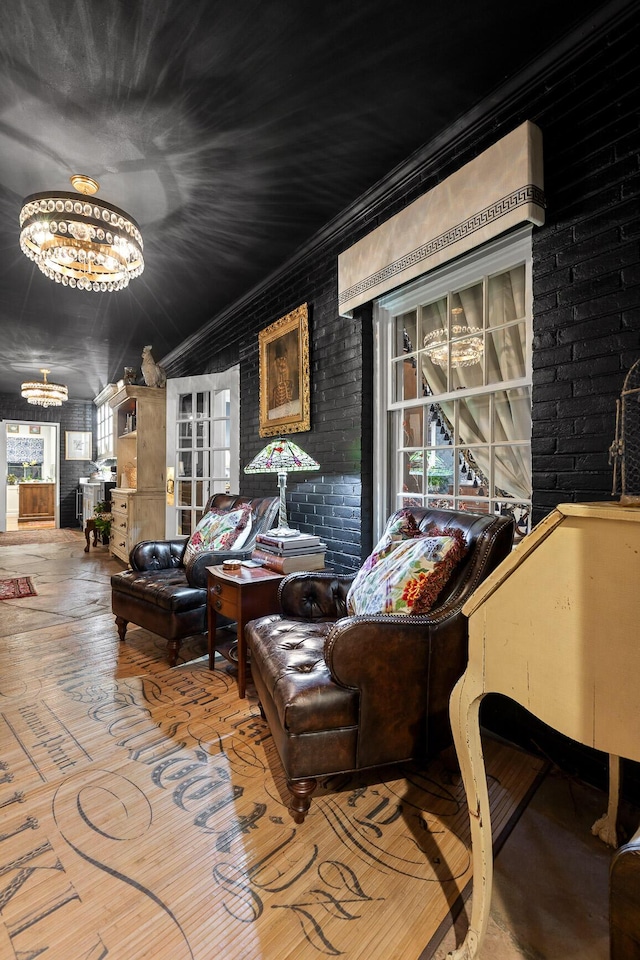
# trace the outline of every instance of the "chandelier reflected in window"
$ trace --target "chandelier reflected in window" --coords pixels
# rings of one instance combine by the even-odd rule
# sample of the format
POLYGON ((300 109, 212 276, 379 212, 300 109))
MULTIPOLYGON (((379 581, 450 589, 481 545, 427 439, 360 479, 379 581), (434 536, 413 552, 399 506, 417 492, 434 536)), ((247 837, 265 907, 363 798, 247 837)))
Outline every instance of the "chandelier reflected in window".
POLYGON ((56 191, 33 194, 25 199, 20 215, 20 246, 25 255, 34 261, 45 276, 66 286, 83 290, 102 291, 121 290, 144 271, 143 242, 138 225, 127 213, 106 201, 89 198, 99 190, 98 182, 84 175, 73 175, 70 181, 79 193, 56 191))
POLYGON ((424 346, 432 362, 446 368, 450 359, 451 367, 462 367, 471 366, 480 362, 483 354, 482 327, 470 326, 456 322, 464 312, 463 307, 452 308, 451 340, 448 339, 446 330, 433 330, 424 337, 424 346))
POLYGON ((40 371, 43 375, 43 381, 28 381, 21 384, 21 396, 26 399, 28 403, 44 407, 61 406, 63 402, 68 400, 68 390, 66 386, 60 384, 47 382, 47 375, 50 371, 44 367, 40 371))

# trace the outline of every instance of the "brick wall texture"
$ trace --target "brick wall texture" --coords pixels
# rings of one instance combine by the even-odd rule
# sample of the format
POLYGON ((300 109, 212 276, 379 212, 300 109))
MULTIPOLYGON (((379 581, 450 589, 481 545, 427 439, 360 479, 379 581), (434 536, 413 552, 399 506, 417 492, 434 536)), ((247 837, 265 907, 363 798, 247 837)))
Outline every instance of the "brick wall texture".
MULTIPOLYGON (((533 471, 534 520, 539 520, 558 502, 610 499, 612 471, 607 456, 615 426, 615 404, 628 369, 640 356, 640 188, 638 104, 640 100, 639 15, 636 11, 610 27, 597 43, 585 43, 480 118, 449 146, 414 158, 359 203, 320 238, 235 309, 208 324, 199 340, 169 367, 171 376, 217 371, 219 360, 241 363, 241 469, 263 444, 258 435, 258 332, 301 303, 309 303, 311 351, 311 431, 295 438, 322 466, 318 474, 307 474, 299 484, 290 475, 288 490, 291 522, 311 532, 320 532, 330 545, 328 560, 337 571, 355 569, 371 547, 371 505, 375 470, 372 461, 372 356, 370 310, 351 320, 337 316, 337 254, 527 119, 543 130, 546 203, 546 225, 534 230, 533 471)), ((273 477, 242 475, 241 491, 254 494, 273 493, 273 477)))

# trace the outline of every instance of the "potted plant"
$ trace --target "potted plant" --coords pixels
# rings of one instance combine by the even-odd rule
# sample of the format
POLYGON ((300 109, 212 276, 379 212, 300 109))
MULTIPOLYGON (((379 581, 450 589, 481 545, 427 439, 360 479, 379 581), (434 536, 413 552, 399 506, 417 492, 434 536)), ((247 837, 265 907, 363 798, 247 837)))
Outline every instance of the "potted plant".
POLYGON ((7 477, 7 482, 9 485, 13 485, 17 484, 18 480, 17 476, 13 474, 9 474, 7 477))
POLYGON ((110 537, 110 528, 112 517, 110 510, 110 505, 107 501, 102 501, 97 503, 94 509, 94 522, 96 530, 99 532, 103 544, 108 544, 110 537))

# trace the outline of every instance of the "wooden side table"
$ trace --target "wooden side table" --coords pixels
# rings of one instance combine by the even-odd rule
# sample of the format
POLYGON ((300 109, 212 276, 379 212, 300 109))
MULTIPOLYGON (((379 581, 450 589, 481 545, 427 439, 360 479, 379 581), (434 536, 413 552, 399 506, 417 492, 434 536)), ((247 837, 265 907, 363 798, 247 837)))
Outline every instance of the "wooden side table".
POLYGON ((222 565, 207 567, 208 574, 207 591, 209 669, 214 670, 217 617, 218 613, 237 622, 238 664, 238 688, 240 697, 244 698, 246 694, 246 676, 247 654, 244 633, 244 624, 250 620, 269 614, 279 612, 278 589, 283 575, 261 567, 252 568, 241 566, 237 572, 229 573, 224 571, 222 565))

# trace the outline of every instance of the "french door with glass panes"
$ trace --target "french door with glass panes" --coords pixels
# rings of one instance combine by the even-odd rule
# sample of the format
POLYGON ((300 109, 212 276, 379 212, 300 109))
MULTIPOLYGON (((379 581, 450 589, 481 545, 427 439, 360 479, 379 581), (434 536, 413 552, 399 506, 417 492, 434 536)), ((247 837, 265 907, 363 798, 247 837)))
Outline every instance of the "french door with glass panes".
POLYGON ((167 380, 167 485, 166 528, 168 537, 191 535, 202 516, 206 503, 212 494, 222 492, 237 493, 239 480, 239 370, 237 366, 223 373, 194 377, 167 380))

